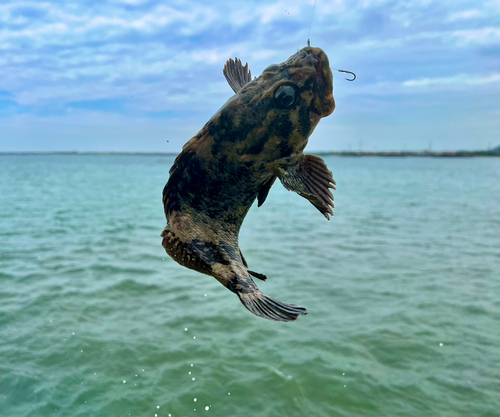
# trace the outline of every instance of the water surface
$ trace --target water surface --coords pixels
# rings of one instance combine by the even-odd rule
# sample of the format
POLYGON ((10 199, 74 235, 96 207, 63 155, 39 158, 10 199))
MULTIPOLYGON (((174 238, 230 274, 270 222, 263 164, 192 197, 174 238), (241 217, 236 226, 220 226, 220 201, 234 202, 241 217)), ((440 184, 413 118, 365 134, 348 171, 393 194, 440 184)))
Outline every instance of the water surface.
POLYGON ((335 216, 330 223, 307 201, 276 183, 263 207, 252 207, 241 232, 241 248, 251 268, 268 276, 268 282, 257 282, 263 292, 280 300, 308 307, 309 314, 293 323, 270 322, 251 315, 232 294, 212 278, 180 267, 164 253, 159 235, 166 223, 160 196, 174 158, 158 156, 1 155, 0 160, 0 416, 146 416, 171 417, 205 415, 241 417, 256 416, 499 416, 500 400, 500 159, 326 158, 337 182, 335 216))

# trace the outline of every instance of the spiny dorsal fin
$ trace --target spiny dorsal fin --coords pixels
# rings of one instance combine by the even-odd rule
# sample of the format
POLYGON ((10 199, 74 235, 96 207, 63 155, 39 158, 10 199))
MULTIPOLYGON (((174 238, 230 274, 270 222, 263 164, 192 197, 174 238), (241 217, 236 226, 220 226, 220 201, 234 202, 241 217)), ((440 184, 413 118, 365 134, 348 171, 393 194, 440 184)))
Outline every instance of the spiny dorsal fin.
POLYGON ((240 89, 246 84, 252 80, 251 73, 248 67, 248 63, 243 67, 241 60, 237 58, 235 60, 229 59, 224 66, 223 73, 230 86, 236 94, 240 89))

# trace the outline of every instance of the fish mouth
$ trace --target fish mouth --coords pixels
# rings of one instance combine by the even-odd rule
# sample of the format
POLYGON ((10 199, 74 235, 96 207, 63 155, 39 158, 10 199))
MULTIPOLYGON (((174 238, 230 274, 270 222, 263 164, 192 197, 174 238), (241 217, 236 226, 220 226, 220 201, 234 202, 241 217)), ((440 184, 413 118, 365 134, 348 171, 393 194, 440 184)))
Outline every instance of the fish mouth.
POLYGON ((304 52, 308 55, 304 58, 313 63, 316 70, 315 76, 314 97, 311 107, 311 111, 317 114, 321 118, 329 115, 335 110, 335 101, 333 95, 333 75, 330 67, 328 58, 325 52, 321 48, 308 46, 300 50, 299 54, 304 52))

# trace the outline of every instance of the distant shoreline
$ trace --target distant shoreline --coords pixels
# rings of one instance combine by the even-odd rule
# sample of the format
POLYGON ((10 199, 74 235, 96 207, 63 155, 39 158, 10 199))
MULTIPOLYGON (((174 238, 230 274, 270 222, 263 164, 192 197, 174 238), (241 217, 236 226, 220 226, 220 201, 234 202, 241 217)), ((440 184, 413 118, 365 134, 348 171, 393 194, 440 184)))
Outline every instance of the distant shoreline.
POLYGON ((500 148, 496 148, 491 150, 461 151, 428 151, 430 150, 422 151, 350 151, 328 152, 317 152, 318 155, 327 156, 345 156, 368 157, 444 157, 448 158, 450 157, 454 158, 467 157, 500 157, 500 148))
MULTIPOLYGON (((450 158, 473 157, 500 157, 500 147, 489 150, 463 151, 370 151, 323 151, 311 152, 317 155, 324 156, 370 157, 433 157, 450 158)), ((166 156, 173 157, 178 155, 178 152, 172 153, 168 152, 99 152, 57 151, 51 151, 49 152, 0 152, 0 155, 50 155, 87 156, 91 155, 100 156, 166 156)))

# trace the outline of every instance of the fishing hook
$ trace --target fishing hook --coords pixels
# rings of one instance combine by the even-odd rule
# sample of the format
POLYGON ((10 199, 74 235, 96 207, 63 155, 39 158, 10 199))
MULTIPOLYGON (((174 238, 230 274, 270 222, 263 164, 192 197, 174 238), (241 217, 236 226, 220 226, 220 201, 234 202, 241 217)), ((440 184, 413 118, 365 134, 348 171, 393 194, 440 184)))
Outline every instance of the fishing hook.
POLYGON ((345 73, 352 74, 354 78, 350 79, 348 78, 344 78, 348 81, 354 81, 356 78, 356 74, 353 72, 345 70, 341 70, 337 69, 338 73, 339 72, 345 73))
MULTIPOLYGON (((351 82, 355 80, 356 79, 356 75, 355 73, 350 71, 344 70, 334 69, 337 70, 339 72, 351 74, 353 77, 352 79, 346 78, 344 78, 348 81, 352 81, 351 82)), ((308 39, 307 42, 307 46, 310 47, 310 39, 308 39)))

